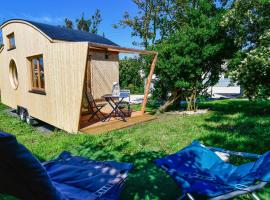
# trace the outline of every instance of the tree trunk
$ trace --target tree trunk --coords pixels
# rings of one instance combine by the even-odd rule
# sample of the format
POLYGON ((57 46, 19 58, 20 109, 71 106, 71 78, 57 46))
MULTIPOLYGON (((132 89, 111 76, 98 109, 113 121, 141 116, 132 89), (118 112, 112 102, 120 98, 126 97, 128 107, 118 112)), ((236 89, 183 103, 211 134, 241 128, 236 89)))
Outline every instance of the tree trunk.
POLYGON ((160 112, 165 112, 168 108, 170 106, 174 104, 181 96, 182 95, 176 92, 172 94, 169 98, 159 109, 160 112))
POLYGON ((191 95, 189 95, 191 96, 186 98, 187 104, 187 109, 188 111, 192 111, 196 112, 197 111, 196 100, 196 96, 197 98, 196 93, 197 93, 195 87, 192 91, 191 95))

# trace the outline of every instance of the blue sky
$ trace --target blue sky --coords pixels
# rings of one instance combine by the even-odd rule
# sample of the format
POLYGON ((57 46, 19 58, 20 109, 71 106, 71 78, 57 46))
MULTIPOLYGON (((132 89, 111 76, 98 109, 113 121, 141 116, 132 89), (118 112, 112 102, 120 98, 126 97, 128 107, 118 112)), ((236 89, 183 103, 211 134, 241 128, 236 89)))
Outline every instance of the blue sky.
POLYGON ((127 11, 132 15, 136 15, 137 11, 136 5, 130 0, 61 0, 47 0, 43 1, 31 0, 16 0, 10 1, 6 0, 2 0, 0 8, 0 23, 6 20, 15 18, 24 19, 40 22, 56 25, 64 25, 64 19, 67 17, 75 21, 75 19, 80 17, 84 11, 85 17, 90 17, 94 13, 96 9, 100 9, 103 20, 99 28, 99 34, 105 33, 105 36, 121 46, 128 47, 133 47, 132 42, 137 38, 131 38, 130 34, 131 30, 129 28, 121 29, 115 29, 111 26, 118 22, 122 17, 124 12, 127 11))

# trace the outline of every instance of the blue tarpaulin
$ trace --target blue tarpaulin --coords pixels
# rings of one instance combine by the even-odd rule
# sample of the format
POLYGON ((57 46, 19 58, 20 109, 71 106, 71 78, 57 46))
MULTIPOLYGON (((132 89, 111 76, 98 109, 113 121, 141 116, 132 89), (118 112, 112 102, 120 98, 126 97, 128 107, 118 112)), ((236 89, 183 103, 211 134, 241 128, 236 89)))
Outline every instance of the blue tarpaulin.
POLYGON ((71 154, 67 152, 63 152, 56 160, 51 161, 44 164, 44 166, 53 183, 60 192, 65 196, 69 197, 69 199, 118 199, 123 182, 127 176, 127 172, 132 168, 132 165, 128 163, 120 163, 112 161, 104 162, 100 162, 83 158, 84 157, 71 156, 71 154), (110 192, 106 192, 107 189, 110 192))
POLYGON ((128 171, 132 168, 132 165, 128 163, 121 163, 112 161, 104 162, 100 162, 76 156, 72 156, 69 152, 63 152, 59 157, 54 160, 42 163, 42 164, 22 145, 18 143, 15 137, 6 133, 0 132, 0 193, 13 195, 22 199, 31 200, 89 200, 100 199, 107 200, 118 199, 125 179, 126 179, 128 171))

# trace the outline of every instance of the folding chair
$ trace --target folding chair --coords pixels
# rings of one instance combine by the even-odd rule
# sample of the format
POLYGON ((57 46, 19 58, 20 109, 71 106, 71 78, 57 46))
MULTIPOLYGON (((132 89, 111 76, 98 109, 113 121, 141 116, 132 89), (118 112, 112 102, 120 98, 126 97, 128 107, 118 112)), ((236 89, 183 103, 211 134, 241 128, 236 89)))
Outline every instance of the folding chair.
POLYGON ((104 114, 101 111, 102 108, 108 104, 104 103, 96 103, 96 102, 93 97, 91 93, 92 92, 86 91, 85 90, 85 95, 87 99, 88 107, 88 111, 89 111, 91 115, 89 119, 87 120, 90 121, 96 116, 100 121, 101 119, 99 115, 100 113, 104 119, 105 118, 104 114))
POLYGON ((186 199, 195 200, 198 196, 198 199, 224 200, 233 198, 247 193, 252 199, 257 200, 261 199, 254 193, 258 190, 263 188, 270 180, 270 151, 262 155, 252 154, 250 153, 236 152, 213 147, 207 147, 195 140, 192 144, 174 154, 155 160, 156 165, 165 170, 176 182, 181 189, 183 194, 180 199, 186 199), (216 152, 226 153, 228 155, 242 156, 243 157, 256 159, 256 161, 236 166, 232 164, 224 162, 218 155, 216 152))
POLYGON ((126 108, 127 106, 128 112, 128 116, 132 115, 131 114, 131 109, 130 105, 131 107, 131 103, 130 94, 131 94, 130 90, 120 90, 120 97, 125 97, 125 98, 121 103, 119 106, 120 109, 122 110, 126 108))
POLYGON ((107 161, 103 162, 92 160, 78 156, 73 156, 68 152, 63 152, 55 159, 47 162, 41 163, 22 145, 18 143, 15 137, 9 134, 0 131, 0 194, 12 195, 23 200, 107 200, 114 200, 118 199, 122 190, 129 171, 131 170, 133 164, 127 163, 123 163, 112 161, 107 161))

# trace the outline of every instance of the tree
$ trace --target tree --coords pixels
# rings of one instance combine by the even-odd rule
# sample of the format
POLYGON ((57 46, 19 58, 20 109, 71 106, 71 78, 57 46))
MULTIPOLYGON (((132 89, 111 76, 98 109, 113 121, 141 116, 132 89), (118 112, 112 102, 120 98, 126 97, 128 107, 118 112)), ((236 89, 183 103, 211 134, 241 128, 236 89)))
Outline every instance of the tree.
POLYGON ((81 18, 76 20, 77 24, 77 29, 80 30, 88 32, 95 33, 95 35, 98 31, 98 27, 102 21, 101 14, 99 9, 97 9, 94 14, 94 15, 91 16, 90 19, 85 19, 84 14, 85 13, 83 13, 81 18))
POLYGON ((227 28, 228 35, 234 38, 234 42, 238 47, 240 51, 244 49, 249 50, 256 48, 259 42, 259 38, 269 30, 270 26, 270 11, 269 13, 270 5, 270 0, 235 0, 230 8, 223 18, 222 25, 227 28))
POLYGON ((84 14, 83 12, 82 15, 80 19, 76 19, 77 27, 78 30, 83 31, 89 32, 90 28, 91 22, 90 20, 85 19, 84 14))
POLYGON ((65 27, 69 29, 73 29, 73 24, 72 20, 71 20, 67 18, 65 18, 65 27))
POLYGON ((224 10, 216 8, 215 4, 205 0, 198 1, 194 1, 194 7, 190 7, 190 4, 183 9, 183 7, 178 10, 182 13, 175 14, 175 19, 180 19, 183 14, 181 25, 175 29, 175 33, 171 33, 168 37, 157 44, 155 49, 159 52, 159 57, 155 73, 158 78, 155 85, 156 93, 167 101, 161 108, 161 110, 166 110, 168 106, 169 106, 181 99, 185 99, 188 103, 187 110, 196 110, 196 97, 210 86, 214 85, 219 79, 219 77, 223 70, 222 65, 225 58, 229 57, 231 52, 234 52, 234 47, 226 36, 225 31, 220 25, 224 10))
MULTIPOLYGON (((150 47, 158 41, 173 33, 186 22, 188 18, 185 14, 187 7, 191 7, 195 8, 199 3, 201 1, 195 0, 157 0, 132 0, 136 5, 138 9, 138 13, 133 17, 127 12, 124 13, 123 18, 118 24, 113 25, 114 28, 124 27, 131 27, 132 31, 131 35, 139 37, 143 42, 133 42, 134 45, 138 46, 142 46, 146 48, 150 47)), ((227 6, 227 4, 232 0, 210 0, 209 2, 212 4, 218 3, 223 6, 227 6)))
MULTIPOLYGON (((90 32, 96 34, 98 33, 98 28, 102 20, 101 14, 99 9, 97 9, 93 15, 88 19, 85 18, 84 14, 83 12, 81 18, 77 19, 76 20, 76 25, 78 30, 83 31, 90 32)), ((69 29, 73 29, 73 21, 67 18, 65 20, 65 27, 69 29)))
POLYGON ((90 32, 97 34, 98 30, 98 27, 102 21, 101 14, 99 9, 97 9, 94 15, 91 16, 90 25, 90 32))
POLYGON ((142 43, 134 42, 132 43, 137 46, 142 46, 147 49, 150 45, 155 43, 159 34, 162 38, 165 32, 162 28, 162 23, 162 19, 165 18, 166 14, 166 9, 170 1, 171 0, 133 0, 133 2, 137 5, 138 9, 138 13, 135 17, 131 17, 131 15, 127 12, 124 13, 123 18, 118 24, 113 25, 114 28, 124 27, 130 27, 132 30, 131 36, 137 36, 142 39, 142 43))
POLYGON ((220 1, 212 0, 183 0, 179 1, 171 0, 132 0, 138 7, 139 11, 135 17, 131 17, 129 13, 125 13, 123 18, 116 27, 120 26, 124 27, 129 26, 132 30, 132 36, 138 36, 142 39, 142 43, 145 48, 158 50, 159 57, 155 73, 157 76, 155 83, 155 92, 160 98, 167 102, 160 108, 163 110, 181 98, 187 99, 188 103, 188 109, 196 109, 195 102, 196 96, 209 86, 216 83, 222 70, 221 65, 224 59, 235 52, 234 46, 231 42, 229 37, 226 37, 225 31, 220 25, 224 11, 223 7, 227 7, 231 0, 224 0, 220 1))
POLYGON ((239 51, 231 62, 230 65, 232 70, 230 74, 234 81, 241 85, 244 89, 244 93, 250 100, 255 99, 267 99, 270 95, 270 61, 269 57, 270 53, 270 30, 259 38, 259 43, 257 43, 257 47, 249 51, 239 51))
POLYGON ((269 58, 270 36, 270 0, 239 0, 233 2, 232 7, 224 17, 222 25, 227 29, 228 36, 233 38, 236 46, 237 44, 238 51, 230 62, 229 65, 229 70, 234 81, 241 85, 249 99, 258 98, 266 98, 270 96, 270 84, 269 79, 270 73, 269 68, 270 62, 269 58))
POLYGON ((144 89, 144 77, 142 67, 142 61, 141 57, 137 57, 131 58, 126 57, 122 59, 121 59, 119 64, 120 82, 121 87, 125 88, 130 89, 132 93, 143 93, 144 89))

